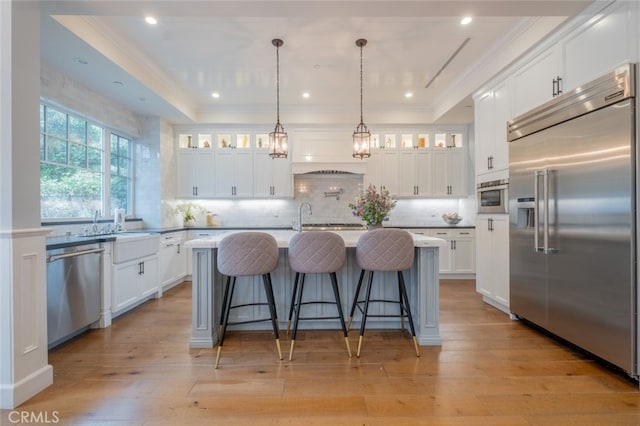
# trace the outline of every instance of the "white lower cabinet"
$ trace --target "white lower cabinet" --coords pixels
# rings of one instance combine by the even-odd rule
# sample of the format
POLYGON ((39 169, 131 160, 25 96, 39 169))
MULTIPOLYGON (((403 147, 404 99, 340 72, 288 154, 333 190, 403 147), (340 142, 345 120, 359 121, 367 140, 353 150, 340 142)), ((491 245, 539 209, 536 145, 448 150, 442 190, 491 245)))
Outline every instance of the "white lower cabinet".
POLYGON ((167 288, 182 281, 187 273, 187 263, 186 252, 184 245, 185 231, 163 234, 160 239, 159 264, 159 275, 162 288, 167 288))
POLYGON ((452 229, 440 228, 436 229, 430 228, 418 228, 414 229, 406 229, 410 232, 417 234, 444 239, 447 245, 439 247, 439 274, 452 274, 467 275, 475 273, 475 230, 470 228, 458 229, 452 229))
POLYGON ((111 308, 113 316, 124 312, 139 302, 152 295, 157 294, 159 290, 158 263, 158 255, 153 255, 113 265, 112 276, 112 292, 111 296, 112 302, 111 308))
POLYGON ((430 236, 444 239, 448 244, 444 247, 440 247, 439 258, 440 262, 439 269, 440 274, 471 274, 475 273, 475 231, 472 229, 436 229, 430 231, 430 236))
POLYGON ((509 313, 509 216, 505 214, 478 215, 476 219, 476 256, 477 260, 476 271, 476 289, 483 297, 484 301, 505 312, 509 313))

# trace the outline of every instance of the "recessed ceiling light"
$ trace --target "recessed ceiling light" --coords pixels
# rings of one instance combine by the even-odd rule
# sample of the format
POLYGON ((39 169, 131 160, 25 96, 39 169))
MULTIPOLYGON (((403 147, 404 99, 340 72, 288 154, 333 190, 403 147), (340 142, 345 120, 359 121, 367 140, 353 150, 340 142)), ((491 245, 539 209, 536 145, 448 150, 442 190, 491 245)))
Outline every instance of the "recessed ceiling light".
POLYGON ((213 92, 211 95, 212 97, 217 99, 218 97, 219 99, 220 95, 218 92, 213 92))
POLYGON ((413 97, 413 93, 411 92, 406 92, 404 96, 406 97, 404 98, 411 98, 413 97))
POLYGON ((146 16, 145 18, 145 22, 151 25, 156 25, 157 23, 157 19, 151 16, 146 16))
POLYGON ((467 25, 472 22, 472 18, 468 16, 466 17, 465 17, 459 22, 463 25, 467 25))
POLYGON ((310 97, 310 93, 308 92, 303 92, 302 95, 303 99, 304 97, 305 99, 310 97))

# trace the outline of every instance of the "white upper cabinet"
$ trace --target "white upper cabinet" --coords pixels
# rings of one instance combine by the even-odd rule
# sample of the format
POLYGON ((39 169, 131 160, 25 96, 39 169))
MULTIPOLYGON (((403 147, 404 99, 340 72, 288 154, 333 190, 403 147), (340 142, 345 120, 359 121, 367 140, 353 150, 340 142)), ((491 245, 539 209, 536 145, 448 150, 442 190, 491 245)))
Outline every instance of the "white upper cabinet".
POLYGON ((452 133, 435 133, 435 139, 436 148, 433 151, 433 188, 432 195, 440 197, 442 196, 449 197, 453 196, 459 197, 468 195, 467 182, 468 173, 467 166, 467 157, 466 142, 463 137, 462 133, 452 133))
POLYGON ((253 193, 254 197, 266 198, 279 197, 293 197, 293 182, 290 157, 274 159, 269 156, 269 151, 264 149, 260 150, 255 149, 253 156, 253 193))
POLYGON ((215 196, 221 198, 242 197, 244 198, 253 196, 253 171, 252 152, 247 149, 225 149, 216 151, 215 158, 215 196))
POLYGON ((531 59, 523 66, 515 71, 513 75, 513 117, 518 116, 540 105, 554 97, 572 90, 628 62, 633 62, 637 56, 637 34, 633 16, 638 6, 633 2, 614 2, 586 22, 578 26, 560 41, 531 59))
POLYGON ((404 150, 399 153, 399 180, 398 195, 410 197, 431 196, 433 193, 433 152, 421 149, 419 150, 404 150))
POLYGON ((599 77, 617 67, 633 61, 635 45, 632 41, 638 37, 633 26, 633 6, 632 2, 616 2, 573 32, 563 43, 563 64, 566 90, 570 90, 599 77))
POLYGON ((366 174, 364 178, 365 187, 372 184, 381 189, 387 189, 391 195, 397 195, 399 191, 399 159, 397 149, 393 148, 384 148, 380 149, 371 149, 371 157, 368 158, 366 168, 366 174))
POLYGON ((560 65, 561 61, 559 48, 552 48, 540 54, 514 73, 512 85, 513 113, 514 117, 524 113, 550 100, 562 91, 562 81, 560 65))
POLYGON ((433 195, 449 197, 453 196, 458 197, 467 196, 467 181, 468 173, 467 169, 466 152, 459 148, 455 149, 437 150, 433 151, 433 195))
POLYGON ((215 193, 214 172, 214 158, 212 150, 194 150, 180 150, 177 155, 177 177, 176 196, 179 198, 209 198, 213 197, 215 193))
POLYGON ((490 90, 475 98, 475 110, 476 174, 479 175, 508 169, 507 121, 512 117, 508 83, 502 82, 490 90))

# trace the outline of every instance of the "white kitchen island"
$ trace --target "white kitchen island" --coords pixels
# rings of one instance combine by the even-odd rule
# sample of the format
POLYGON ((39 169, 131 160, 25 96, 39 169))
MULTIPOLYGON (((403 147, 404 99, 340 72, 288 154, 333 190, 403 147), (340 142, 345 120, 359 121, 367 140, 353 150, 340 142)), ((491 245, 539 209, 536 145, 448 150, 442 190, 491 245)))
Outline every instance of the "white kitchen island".
MULTIPOLYGON (((185 246, 192 249, 192 332, 190 346, 194 348, 212 347, 217 342, 223 279, 216 266, 217 245, 225 236, 237 231, 229 230, 210 237, 188 241, 185 246)), ((415 259, 412 268, 404 272, 419 345, 441 345, 439 329, 439 247, 446 245, 445 240, 412 233, 415 247, 415 259)), ((271 273, 280 325, 282 331, 286 326, 295 274, 288 266, 288 248, 290 239, 295 235, 295 231, 285 230, 263 230, 276 238, 280 251, 279 266, 271 273)), ((359 276, 361 271, 356 262, 355 249, 358 239, 365 231, 324 231, 337 233, 344 239, 347 250, 347 260, 338 277, 344 313, 348 316, 359 276)), ((261 277, 239 277, 233 304, 248 303, 256 297, 263 298, 261 277)), ((305 296, 315 299, 333 300, 328 274, 308 274, 305 284, 305 296)), ((397 273, 375 273, 374 280, 385 281, 384 285, 374 284, 371 298, 398 300, 397 273)), ((268 308, 260 306, 239 310, 230 321, 244 321, 268 316, 268 308)), ((396 318, 371 318, 367 321, 370 328, 400 328, 400 320, 396 318)), ((335 306, 325 305, 310 305, 302 309, 316 309, 312 311, 307 310, 305 316, 324 316, 335 313, 335 306)), ((369 312, 381 314, 398 314, 397 304, 371 304, 369 312)), ((340 327, 338 320, 333 321, 305 321, 301 327, 323 329, 340 327)), ((270 322, 233 326, 246 329, 270 329, 270 322)), ((361 316, 360 312, 356 310, 351 330, 357 332, 361 316)))

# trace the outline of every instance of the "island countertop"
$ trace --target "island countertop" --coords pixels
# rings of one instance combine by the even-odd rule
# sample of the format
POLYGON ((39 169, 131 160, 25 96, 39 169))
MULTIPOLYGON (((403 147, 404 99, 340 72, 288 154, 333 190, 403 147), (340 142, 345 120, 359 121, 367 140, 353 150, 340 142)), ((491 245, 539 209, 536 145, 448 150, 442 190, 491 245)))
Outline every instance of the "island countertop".
MULTIPOLYGON (((224 237, 233 233, 242 232, 245 230, 228 230, 215 235, 204 238, 190 240, 185 243, 185 247, 190 248, 217 248, 218 244, 224 237)), ((264 232, 270 234, 276 239, 279 248, 288 248, 290 241, 297 232, 292 230, 261 230, 257 232, 264 232)), ((430 237, 418 234, 410 233, 413 238, 415 247, 441 247, 447 244, 445 240, 438 238, 430 237)), ((332 232, 338 234, 343 238, 346 247, 356 247, 358 238, 368 231, 362 230, 343 230, 341 231, 321 231, 324 232, 332 232)))

